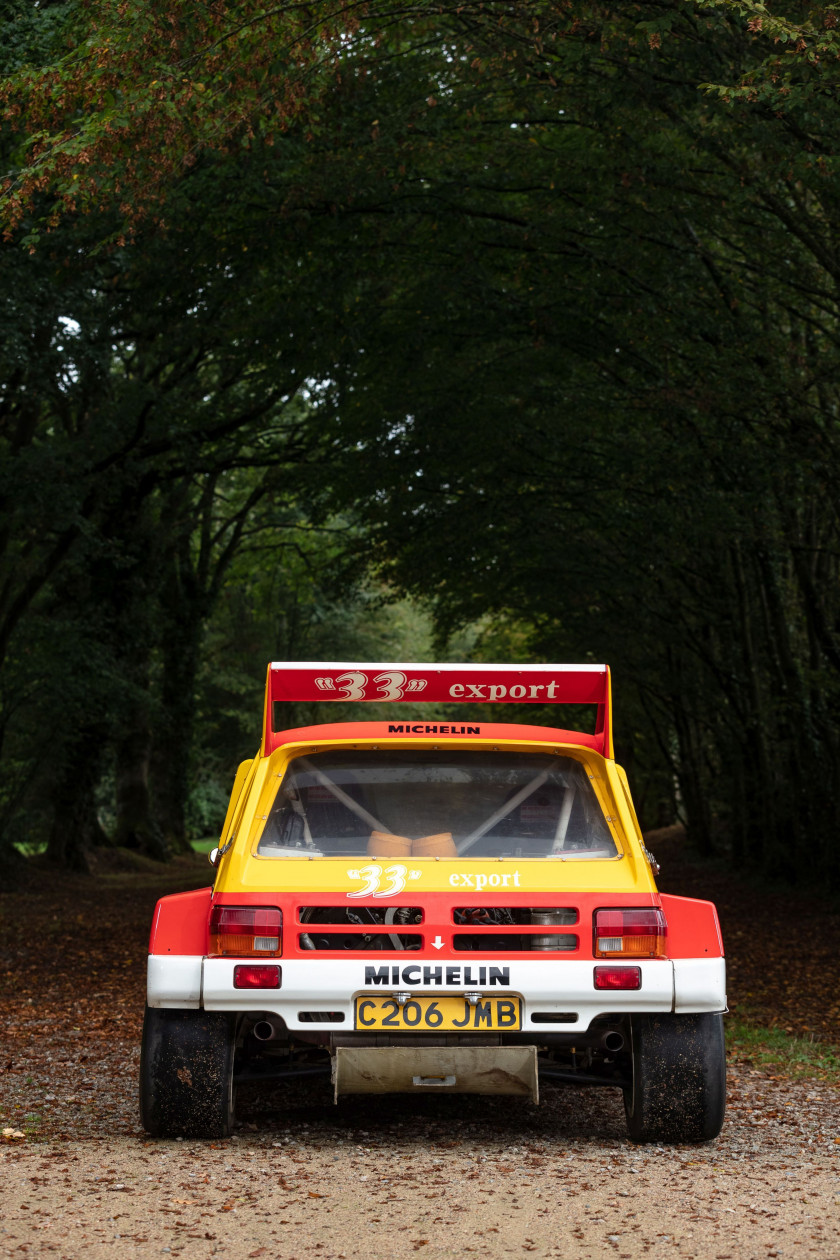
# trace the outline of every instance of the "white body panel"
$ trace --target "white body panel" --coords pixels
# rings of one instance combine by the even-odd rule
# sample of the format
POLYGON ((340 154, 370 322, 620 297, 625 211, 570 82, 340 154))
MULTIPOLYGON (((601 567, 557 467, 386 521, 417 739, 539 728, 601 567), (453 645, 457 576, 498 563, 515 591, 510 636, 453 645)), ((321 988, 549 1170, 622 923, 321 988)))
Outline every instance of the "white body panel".
MULTIPOLYGON (((288 1028, 312 1031, 313 1023, 300 1019, 300 1012, 335 1012, 344 1014, 343 1031, 353 1031, 354 997, 366 994, 383 996, 398 991, 434 995, 479 991, 487 996, 509 994, 523 998, 522 1031, 546 1032, 585 1031, 596 1016, 648 1012, 695 1013, 726 1010, 724 959, 646 960, 621 959, 617 963, 642 967, 642 988, 634 991, 602 991, 594 989, 593 968, 604 963, 585 961, 506 960, 412 959, 378 956, 368 963, 360 959, 277 959, 282 975, 281 989, 243 990, 233 988, 234 967, 249 960, 238 958, 203 958, 166 955, 149 958, 149 1005, 154 1006, 269 1013, 282 1017, 288 1028), (534 1014, 571 1014, 577 1018, 555 1024, 533 1023, 534 1014)), ((275 962, 262 957, 254 962, 275 962)))
POLYGON ((149 955, 147 969, 147 1003, 150 1007, 184 1009, 196 1009, 200 1008, 203 959, 199 956, 165 955, 149 955))
POLYGON ((722 1011, 726 1009, 726 983, 725 962, 724 958, 701 958, 697 959, 679 959, 674 961, 675 989, 675 1012, 681 1014, 708 1011, 722 1011))

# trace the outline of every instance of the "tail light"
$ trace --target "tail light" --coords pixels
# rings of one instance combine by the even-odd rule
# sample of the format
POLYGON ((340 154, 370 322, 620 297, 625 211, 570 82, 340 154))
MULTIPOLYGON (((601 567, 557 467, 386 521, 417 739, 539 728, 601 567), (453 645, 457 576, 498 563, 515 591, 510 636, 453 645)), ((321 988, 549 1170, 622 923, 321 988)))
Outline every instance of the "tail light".
POLYGON ((637 966, 595 966, 594 971, 594 986, 596 990, 641 990, 641 968, 637 966))
POLYGON ((281 987, 281 970, 279 965, 263 964, 240 964, 233 967, 233 987, 240 989, 277 989, 281 987))
POLYGON ((261 957, 259 956, 280 956, 282 952, 282 913, 278 907, 264 907, 217 905, 211 909, 209 954, 214 955, 261 957))
POLYGON ((621 909, 601 910, 595 911, 594 936, 594 953, 597 958, 629 956, 662 957, 665 951, 666 921, 662 911, 654 908, 639 909, 621 909))

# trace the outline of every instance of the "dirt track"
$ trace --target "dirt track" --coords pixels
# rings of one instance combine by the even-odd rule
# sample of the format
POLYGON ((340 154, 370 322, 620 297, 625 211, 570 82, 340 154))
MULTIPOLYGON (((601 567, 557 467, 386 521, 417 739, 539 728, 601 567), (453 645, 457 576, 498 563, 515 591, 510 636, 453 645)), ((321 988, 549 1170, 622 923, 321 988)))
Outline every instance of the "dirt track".
POLYGON ((218 1144, 148 1141, 133 1121, 135 1083, 131 1075, 110 1083, 117 1101, 102 1132, 83 1141, 7 1144, 1 1152, 4 1220, 0 1228, 0 1254, 91 1260, 115 1255, 207 1257, 336 1257, 450 1257, 463 1252, 587 1257, 677 1254, 689 1257, 840 1256, 840 1107, 836 1091, 750 1073, 731 1081, 729 1120, 719 1141, 699 1148, 634 1148, 625 1140, 619 1094, 611 1090, 548 1089, 539 1108, 505 1099, 351 1099, 334 1108, 322 1084, 243 1099, 244 1126, 238 1137, 218 1144))
POLYGON ((728 1118, 720 1140, 702 1148, 633 1148, 626 1140, 619 1092, 547 1087, 539 1108, 504 1098, 351 1098, 334 1107, 322 1082, 241 1096, 239 1136, 218 1144, 148 1141, 138 1126, 136 1088, 147 929, 156 895, 205 880, 201 864, 155 876, 110 874, 103 882, 70 877, 39 881, 28 891, 0 897, 0 1126, 25 1130, 27 1138, 0 1140, 0 1255, 78 1260, 128 1256, 286 1260, 361 1258, 533 1253, 536 1257, 631 1257, 668 1254, 729 1260, 801 1255, 840 1258, 840 1092, 828 1085, 777 1078, 737 1062, 730 1077, 728 1118))

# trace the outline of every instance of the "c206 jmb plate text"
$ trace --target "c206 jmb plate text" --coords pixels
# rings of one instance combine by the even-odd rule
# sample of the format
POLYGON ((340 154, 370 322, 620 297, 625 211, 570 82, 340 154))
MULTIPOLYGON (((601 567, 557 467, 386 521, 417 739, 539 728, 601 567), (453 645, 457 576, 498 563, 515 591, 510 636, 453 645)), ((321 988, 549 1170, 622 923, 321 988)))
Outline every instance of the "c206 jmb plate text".
POLYGON ((481 998, 473 1004, 462 996, 448 996, 411 998, 401 1004, 393 997, 376 995, 355 998, 355 1029, 461 1031, 516 1031, 521 1025, 520 1001, 519 997, 501 996, 481 998))

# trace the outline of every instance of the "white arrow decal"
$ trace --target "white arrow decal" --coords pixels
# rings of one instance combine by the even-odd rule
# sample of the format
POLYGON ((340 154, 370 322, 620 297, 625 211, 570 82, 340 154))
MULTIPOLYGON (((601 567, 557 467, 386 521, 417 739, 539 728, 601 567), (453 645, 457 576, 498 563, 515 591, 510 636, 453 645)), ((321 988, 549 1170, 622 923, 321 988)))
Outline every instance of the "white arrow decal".
POLYGON ((440 950, 439 949, 443 948, 444 943, 440 935, 439 935, 433 940, 432 944, 433 948, 440 950))

